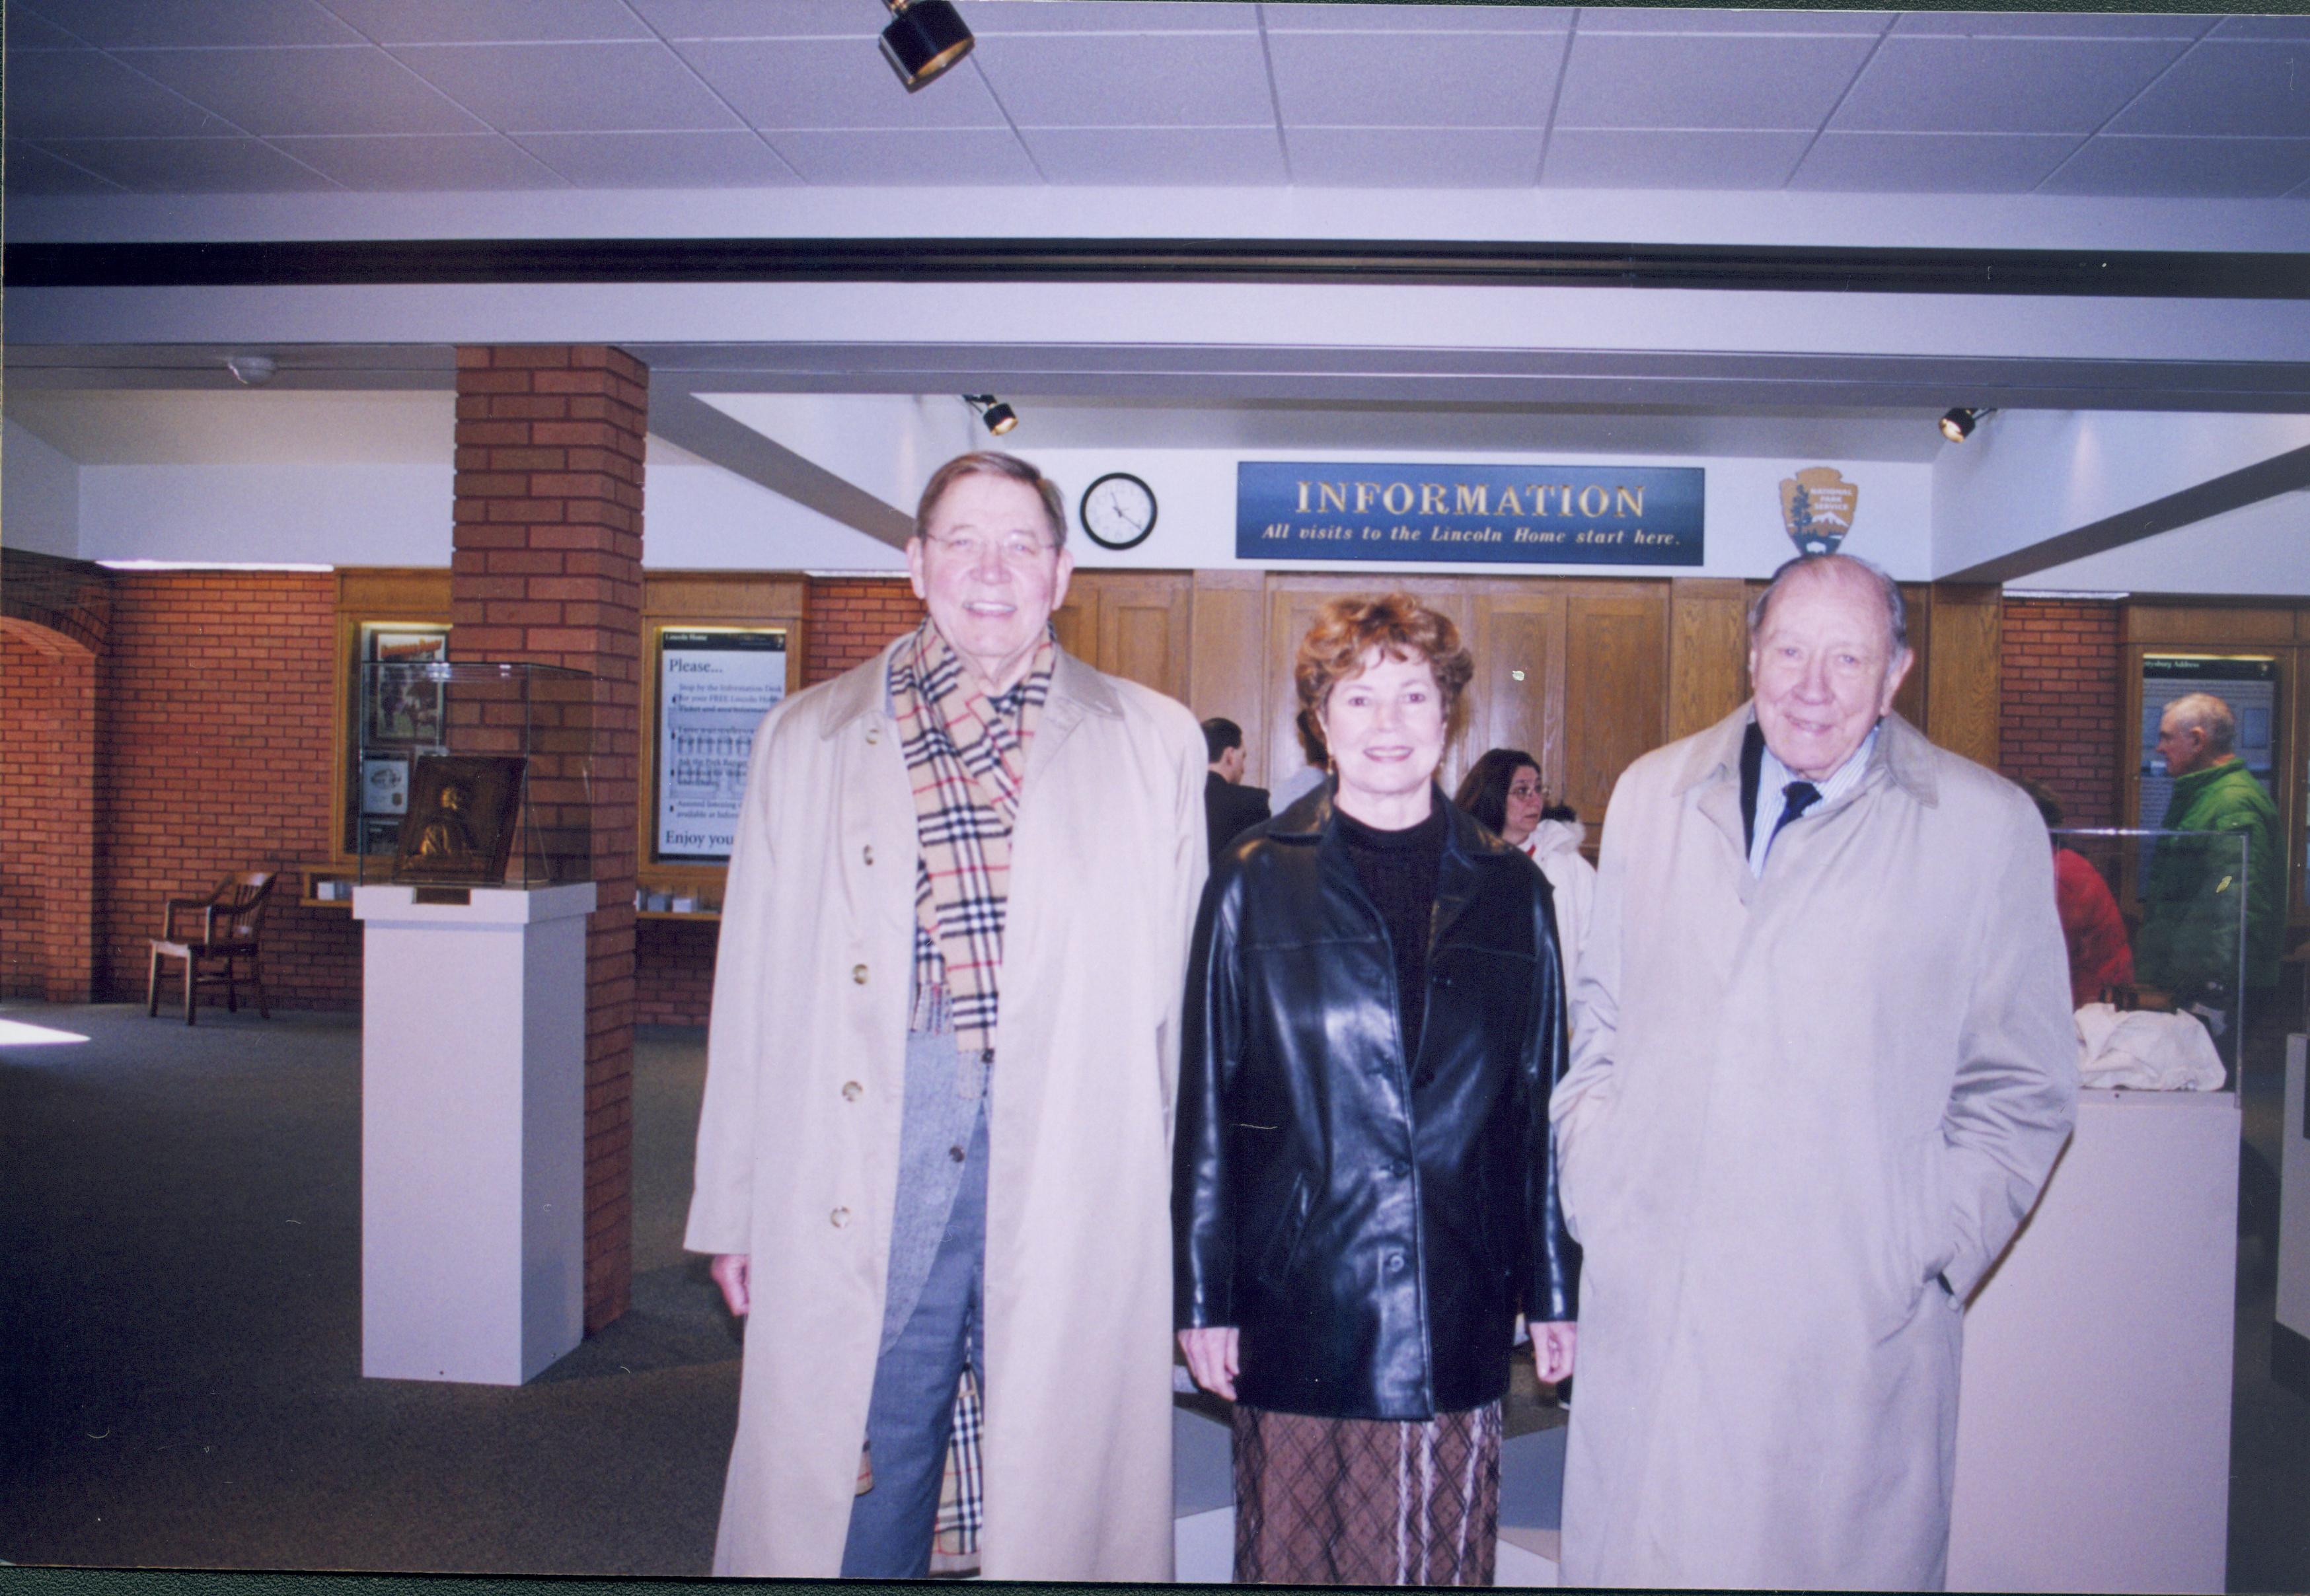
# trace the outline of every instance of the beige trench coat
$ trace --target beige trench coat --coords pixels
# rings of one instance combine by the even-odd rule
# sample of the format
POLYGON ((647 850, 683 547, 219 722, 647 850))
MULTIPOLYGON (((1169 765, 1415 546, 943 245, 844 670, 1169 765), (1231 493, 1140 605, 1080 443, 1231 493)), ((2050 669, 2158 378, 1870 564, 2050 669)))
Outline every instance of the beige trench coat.
MULTIPOLYGON (((1171 1575, 1169 1138, 1185 957, 1205 870, 1203 741, 1183 706, 1061 654, 1029 763, 1014 841, 992 1108, 986 1289, 983 1571, 993 1579, 1159 1581, 1171 1575)), ((714 1571, 727 1574, 830 1576, 838 1571, 880 1337, 898 1173, 916 872, 916 812, 885 691, 889 653, 774 709, 757 735, 724 909, 688 1248, 751 1254, 753 1304, 714 1571)))
POLYGON ((2045 831, 2023 793, 1888 716, 1859 787, 1785 828, 1759 881, 1747 871, 1738 785, 1746 707, 1714 728, 1639 759, 1620 780, 1607 815, 1594 919, 1579 969, 1573 1065, 1552 1100, 1567 1222, 1585 1247, 1577 1394, 1568 1444, 1561 1566, 1567 1584, 1939 1588, 1944 1580, 1963 1305, 2033 1202, 2073 1123, 2078 1070, 2045 831))

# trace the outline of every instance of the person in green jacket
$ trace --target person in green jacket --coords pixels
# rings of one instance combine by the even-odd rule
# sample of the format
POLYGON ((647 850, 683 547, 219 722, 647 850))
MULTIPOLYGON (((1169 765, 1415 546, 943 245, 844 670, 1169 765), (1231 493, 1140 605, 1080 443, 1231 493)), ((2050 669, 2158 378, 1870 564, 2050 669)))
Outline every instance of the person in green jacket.
MULTIPOLYGON (((2236 716, 2223 698, 2196 691, 2172 701, 2162 714, 2157 747, 2175 784, 2161 827, 2169 831, 2240 833, 2246 837, 2245 982, 2249 989, 2271 989, 2277 982, 2284 919, 2285 865, 2275 807, 2262 785, 2234 753, 2236 716)), ((2237 978, 2236 849, 2190 838, 2166 838, 2158 844, 2141 890, 2144 922, 2135 942, 2137 980, 2175 994, 2182 1003, 2202 1000, 2219 1010, 2237 978), (2223 997, 2207 993, 2210 983, 2223 997)))

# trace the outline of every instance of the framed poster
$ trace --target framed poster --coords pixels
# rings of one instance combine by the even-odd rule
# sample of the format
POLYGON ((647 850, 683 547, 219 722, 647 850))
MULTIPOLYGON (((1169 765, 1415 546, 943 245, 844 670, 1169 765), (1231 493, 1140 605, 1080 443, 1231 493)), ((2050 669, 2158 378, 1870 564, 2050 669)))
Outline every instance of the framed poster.
POLYGON ((371 755, 361 759, 361 785, 360 811, 364 816, 402 815, 407 811, 409 793, 409 762, 400 755, 378 756, 371 755))
POLYGON ((447 628, 370 628, 364 630, 364 663, 386 668, 363 672, 371 688, 365 708, 367 742, 433 746, 439 744, 444 723, 443 684, 421 667, 447 663, 448 635, 447 628))
POLYGON ((784 698, 787 676, 787 636, 785 629, 666 629, 658 632, 654 854, 656 860, 719 863, 729 858, 755 732, 764 716, 784 698))

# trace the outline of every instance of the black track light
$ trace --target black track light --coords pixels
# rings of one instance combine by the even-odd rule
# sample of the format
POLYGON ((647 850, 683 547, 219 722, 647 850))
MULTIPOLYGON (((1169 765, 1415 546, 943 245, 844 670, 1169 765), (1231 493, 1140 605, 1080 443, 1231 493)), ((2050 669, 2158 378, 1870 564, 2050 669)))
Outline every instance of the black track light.
POLYGON ((1950 410, 1940 420, 1939 428, 1945 438, 1953 443, 1962 443, 1970 437, 1982 419, 1996 412, 1991 408, 1958 406, 1950 410))
POLYGON ((998 437, 1003 436, 1017 426, 1019 419, 1012 407, 991 394, 984 395, 964 395, 963 398, 978 414, 990 434, 998 437))
POLYGON ((950 0, 884 0, 893 16, 880 36, 881 51, 909 93, 919 90, 960 61, 973 48, 974 38, 950 0))

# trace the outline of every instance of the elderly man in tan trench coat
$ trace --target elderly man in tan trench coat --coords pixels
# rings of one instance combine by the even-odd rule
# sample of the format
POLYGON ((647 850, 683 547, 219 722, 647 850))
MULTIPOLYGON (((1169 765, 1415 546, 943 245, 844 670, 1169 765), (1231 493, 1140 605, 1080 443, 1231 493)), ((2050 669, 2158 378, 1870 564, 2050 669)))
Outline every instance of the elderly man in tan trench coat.
POLYGON ((2077 1071, 2064 960, 2043 823, 2019 789, 1931 743, 1889 708, 1909 660, 1897 588, 1863 562, 1832 557, 1791 562, 1751 613, 1752 702, 1711 729, 1641 759, 1622 776, 1608 810, 1592 927, 1579 972, 1573 1064, 1552 1099, 1567 1222, 1585 1247, 1579 1389, 1568 1443, 1561 1566, 1567 1584, 1937 1588, 1944 1583, 1964 1303, 2033 1203, 2073 1121, 2077 1071))
MULTIPOLYGON (((832 1576, 843 1564, 881 1342, 894 1234, 906 1233, 900 1137, 916 1053, 919 811, 893 695, 894 664, 918 645, 952 647, 996 696, 1030 675, 1069 570, 1058 499, 1023 462, 982 455, 933 479, 908 556, 934 629, 774 709, 757 733, 724 911, 688 1248, 709 1253, 734 1307, 748 1312, 740 1411, 714 1565, 716 1574, 832 1576)), ((1193 716, 1168 698, 1046 650, 1047 693, 1022 754, 1000 945, 1000 1008, 984 1089, 983 1390, 984 1574, 1006 1580, 1163 1581, 1171 1576, 1169 1133, 1185 949, 1204 873, 1203 741, 1193 716)))

